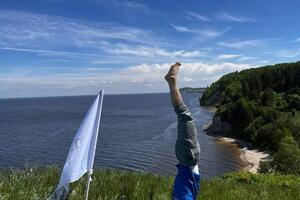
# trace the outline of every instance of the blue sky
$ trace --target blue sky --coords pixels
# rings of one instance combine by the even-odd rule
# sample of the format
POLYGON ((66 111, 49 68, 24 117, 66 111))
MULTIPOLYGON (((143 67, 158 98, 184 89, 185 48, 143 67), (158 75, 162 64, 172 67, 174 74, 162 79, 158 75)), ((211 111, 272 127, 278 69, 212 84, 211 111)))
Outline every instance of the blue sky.
POLYGON ((0 98, 42 96, 49 96, 95 94, 101 88, 105 89, 107 93, 130 93, 163 92, 167 91, 166 84, 162 78, 171 63, 180 60, 183 64, 180 76, 180 86, 191 86, 196 87, 207 86, 224 74, 233 71, 270 64, 300 60, 300 28, 299 24, 300 16, 300 1, 294 0, 281 1, 277 0, 252 1, 216 0, 165 1, 151 0, 146 1, 110 0, 2 0, 0 6, 0 98))

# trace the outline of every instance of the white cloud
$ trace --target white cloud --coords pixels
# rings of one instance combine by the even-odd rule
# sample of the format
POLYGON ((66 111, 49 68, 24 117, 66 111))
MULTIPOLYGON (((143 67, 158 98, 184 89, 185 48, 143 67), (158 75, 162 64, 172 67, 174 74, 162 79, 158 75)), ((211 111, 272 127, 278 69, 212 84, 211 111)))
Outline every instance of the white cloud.
POLYGON ((156 58, 157 57, 165 57, 169 58, 170 57, 175 58, 173 57, 189 58, 203 56, 205 55, 205 53, 200 51, 188 51, 182 50, 172 51, 160 48, 158 48, 143 46, 130 47, 126 45, 120 45, 118 48, 108 49, 107 50, 112 53, 117 54, 131 55, 135 56, 150 57, 156 58))
POLYGON ((249 61, 255 59, 255 57, 248 56, 244 56, 240 54, 224 54, 217 56, 216 59, 221 60, 226 60, 235 59, 235 61, 242 62, 249 61))
POLYGON ((255 59, 255 57, 247 56, 242 56, 237 59, 242 62, 255 59))
POLYGON ((293 50, 289 50, 285 49, 286 50, 281 50, 277 52, 275 52, 275 56, 276 55, 283 58, 291 58, 300 57, 300 49, 293 50))
POLYGON ((112 68, 106 68, 108 67, 104 68, 102 66, 102 68, 88 67, 86 68, 85 69, 85 70, 90 71, 101 71, 112 70, 112 68))
POLYGON ((165 49, 170 49, 171 43, 161 36, 158 36, 154 33, 150 31, 133 27, 122 26, 110 23, 91 22, 76 20, 60 17, 21 12, 0 10, 0 49, 8 51, 14 51, 32 53, 44 56, 51 56, 54 58, 67 58, 74 61, 80 60, 88 64, 118 64, 123 62, 123 64, 135 64, 141 61, 140 54, 133 52, 144 46, 142 53, 146 56, 152 53, 148 51, 154 50, 154 55, 160 55, 159 61, 165 59, 164 55, 168 56, 171 55, 188 58, 195 57, 203 53, 198 51, 187 51, 183 49, 168 51, 165 49), (125 57, 119 56, 122 54, 127 56, 125 57), (127 54, 124 47, 126 44, 127 54))
POLYGON ((192 29, 190 29, 184 26, 180 26, 174 25, 172 23, 172 27, 179 32, 184 32, 193 33, 197 33, 197 31, 192 29))
MULTIPOLYGON (((88 22, 52 16, 10 11, 0 11, 0 49, 10 51, 33 53, 58 59, 59 58, 69 59, 70 62, 79 60, 87 64, 99 64, 103 65, 108 64, 122 64, 122 66, 132 64, 136 64, 144 62, 167 62, 175 58, 190 58, 185 61, 205 55, 205 52, 197 50, 187 50, 183 48, 172 46, 172 42, 167 42, 167 39, 157 35, 150 31, 142 29, 117 25, 109 23, 100 23, 88 22)), ((224 33, 214 30, 199 30, 193 32, 202 38, 212 38, 217 37, 224 33)))
POLYGON ((192 82, 194 80, 191 78, 187 77, 183 77, 184 82, 192 82))
MULTIPOLYGON (((99 88, 103 88, 109 92, 107 93, 122 93, 145 92, 156 92, 167 91, 167 85, 163 77, 167 72, 171 64, 172 63, 164 63, 160 64, 145 64, 137 65, 117 70, 92 70, 92 74, 86 69, 79 72, 67 74, 48 74, 45 76, 36 76, 25 74, 20 77, 19 73, 13 74, 4 74, 0 75, 0 88, 1 92, 0 97, 19 96, 42 96, 57 95, 93 94, 97 92, 99 88), (19 89, 22 87, 22 91, 19 89)), ((224 74, 238 70, 249 68, 252 66, 246 64, 224 63, 215 64, 197 63, 182 63, 179 75, 179 79, 180 87, 190 86, 195 87, 206 86, 215 81, 224 74)))
POLYGON ((205 16, 189 11, 185 12, 186 15, 185 16, 190 19, 201 21, 208 22, 212 21, 211 19, 205 16))
POLYGON ((264 43, 260 40, 244 40, 246 41, 232 42, 219 42, 218 45, 225 47, 234 48, 239 49, 247 47, 256 47, 264 45, 262 44, 264 43))
POLYGON ((215 18, 222 21, 235 22, 256 22, 256 20, 252 18, 246 17, 239 15, 234 15, 224 12, 223 12, 216 14, 215 18))
POLYGON ((230 29, 228 28, 222 31, 217 30, 213 29, 207 29, 209 28, 203 29, 192 29, 185 26, 181 26, 175 25, 172 24, 172 27, 179 32, 181 32, 192 33, 201 37, 207 38, 210 39, 222 36, 225 33, 230 29))
POLYGON ((221 36, 230 29, 226 29, 223 31, 219 31, 211 29, 202 29, 204 30, 199 30, 198 34, 202 36, 204 36, 208 38, 215 38, 221 36))
MULTIPOLYGON (((256 22, 256 19, 247 17, 240 15, 233 15, 229 13, 225 12, 220 12, 215 15, 215 19, 223 21, 232 22, 256 22)), ((190 19, 195 20, 207 22, 211 22, 214 21, 210 18, 206 16, 201 15, 194 12, 188 11, 186 11, 185 14, 186 17, 190 19)))
POLYGON ((159 43, 161 40, 156 37, 151 31, 108 23, 94 23, 77 20, 73 20, 61 17, 34 14, 22 12, 0 10, 0 45, 10 47, 34 48, 55 47, 91 48, 96 49, 113 41, 137 43, 142 44, 148 44, 153 45, 159 43))
POLYGON ((74 52, 68 51, 54 51, 50 50, 36 49, 18 48, 4 47, 0 47, 1 50, 18 51, 23 52, 36 53, 44 55, 56 55, 56 56, 60 55, 66 57, 83 56, 98 56, 97 54, 87 53, 74 52))
POLYGON ((276 64, 276 63, 268 61, 269 60, 260 60, 255 62, 258 64, 260 64, 267 65, 265 64, 271 65, 272 64, 276 64))
POLYGON ((139 2, 124 0, 121 1, 121 0, 117 1, 114 3, 118 6, 121 6, 130 8, 138 10, 150 11, 149 7, 145 4, 139 3, 139 2))
POLYGON ((237 58, 242 56, 239 54, 222 54, 224 55, 220 55, 216 57, 216 59, 223 60, 237 58))

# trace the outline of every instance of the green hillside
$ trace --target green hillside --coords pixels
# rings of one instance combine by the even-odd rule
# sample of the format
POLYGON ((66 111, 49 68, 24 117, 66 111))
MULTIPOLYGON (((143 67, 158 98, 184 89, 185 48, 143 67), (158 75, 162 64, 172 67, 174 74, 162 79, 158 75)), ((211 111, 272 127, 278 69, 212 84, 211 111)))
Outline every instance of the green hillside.
POLYGON ((286 63, 244 70, 240 72, 236 72, 225 75, 209 87, 204 93, 200 101, 202 105, 213 105, 218 107, 215 117, 219 117, 224 122, 231 125, 230 136, 246 140, 250 142, 255 146, 271 152, 274 156, 274 161, 263 164, 263 172, 276 171, 284 173, 300 174, 300 113, 300 61, 293 63, 286 63))
MULTIPOLYGON (((210 180, 204 180, 201 184, 201 190, 198 199, 205 200, 284 200, 300 199, 300 177, 283 175, 279 175, 259 174, 255 175, 248 173, 232 173, 221 177, 210 180)), ((115 200, 119 199, 128 200, 169 200, 171 196, 173 181, 173 177, 164 177, 145 173, 109 170, 95 170, 90 190, 90 199, 95 200, 115 200)), ((59 170, 55 166, 41 169, 31 169, 19 171, 4 171, 0 172, 0 200, 31 200, 42 199, 51 194, 59 180, 59 170)), ((85 185, 85 178, 71 185, 71 192, 68 200, 82 200, 84 195, 85 185)))

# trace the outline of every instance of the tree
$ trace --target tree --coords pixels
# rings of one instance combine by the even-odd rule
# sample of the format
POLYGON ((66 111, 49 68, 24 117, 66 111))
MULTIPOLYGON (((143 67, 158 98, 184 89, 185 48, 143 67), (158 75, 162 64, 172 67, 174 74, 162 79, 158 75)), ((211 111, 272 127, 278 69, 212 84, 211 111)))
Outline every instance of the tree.
POLYGON ((289 114, 289 117, 294 118, 296 114, 296 109, 294 107, 289 114))
POLYGON ((241 85, 240 81, 235 81, 231 83, 230 83, 225 90, 225 97, 229 98, 228 99, 227 101, 231 101, 234 102, 238 100, 242 95, 241 90, 241 85))
POLYGON ((251 108, 251 103, 244 98, 242 98, 238 101, 237 102, 237 107, 235 112, 236 114, 235 118, 236 117, 240 121, 243 128, 247 127, 252 120, 253 120, 253 116, 251 108))
POLYGON ((260 117, 255 118, 244 131, 244 133, 243 138, 247 140, 256 145, 255 140, 257 136, 257 130, 259 130, 265 123, 265 121, 263 117, 262 116, 258 116, 260 117))
POLYGON ((262 102, 264 106, 273 106, 274 100, 274 93, 272 89, 271 88, 267 88, 263 93, 262 100, 262 102))
POLYGON ((259 75, 253 71, 253 72, 249 74, 248 83, 250 91, 249 93, 249 97, 252 99, 256 100, 260 98, 259 92, 262 90, 262 85, 259 75))
POLYGON ((287 94, 285 98, 287 102, 289 108, 291 109, 295 108, 296 110, 300 110, 300 96, 296 94, 289 94, 288 96, 287 94))
POLYGON ((274 78, 272 72, 270 70, 266 70, 263 74, 262 76, 262 80, 263 88, 273 88, 273 84, 274 78))
POLYGON ((275 171, 288 174, 293 174, 300 175, 300 150, 298 147, 298 145, 292 136, 286 136, 286 137, 282 139, 279 150, 274 154, 274 158, 272 164, 275 171))
POLYGON ((272 143, 273 143, 271 139, 273 134, 274 134, 274 127, 273 123, 267 123, 257 130, 257 135, 254 135, 257 137, 253 137, 254 142, 260 146, 264 148, 271 149, 272 149, 272 143))

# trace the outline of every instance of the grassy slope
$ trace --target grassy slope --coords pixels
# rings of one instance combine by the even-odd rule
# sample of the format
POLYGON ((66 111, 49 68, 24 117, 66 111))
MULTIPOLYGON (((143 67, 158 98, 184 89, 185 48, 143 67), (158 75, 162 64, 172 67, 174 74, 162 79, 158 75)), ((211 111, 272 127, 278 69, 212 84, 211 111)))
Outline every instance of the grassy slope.
MULTIPOLYGON (((198 199, 217 200, 236 199, 241 200, 245 199, 258 200, 272 199, 273 200, 283 200, 300 199, 300 177, 275 175, 254 175, 247 173, 235 173, 211 180, 204 180, 201 185, 201 194, 198 199)), ((109 200, 118 199, 139 200, 156 199, 160 200, 170 199, 173 181, 173 177, 162 177, 144 173, 131 172, 108 170, 95 170, 90 192, 90 199, 96 199, 109 200)), ((40 199, 52 193, 59 178, 59 170, 54 167, 43 169, 38 169, 19 171, 4 171, 0 172, 0 199, 19 200, 27 200, 40 199)), ((85 184, 85 178, 71 185, 72 190, 69 200, 76 200, 83 199, 85 184)))

